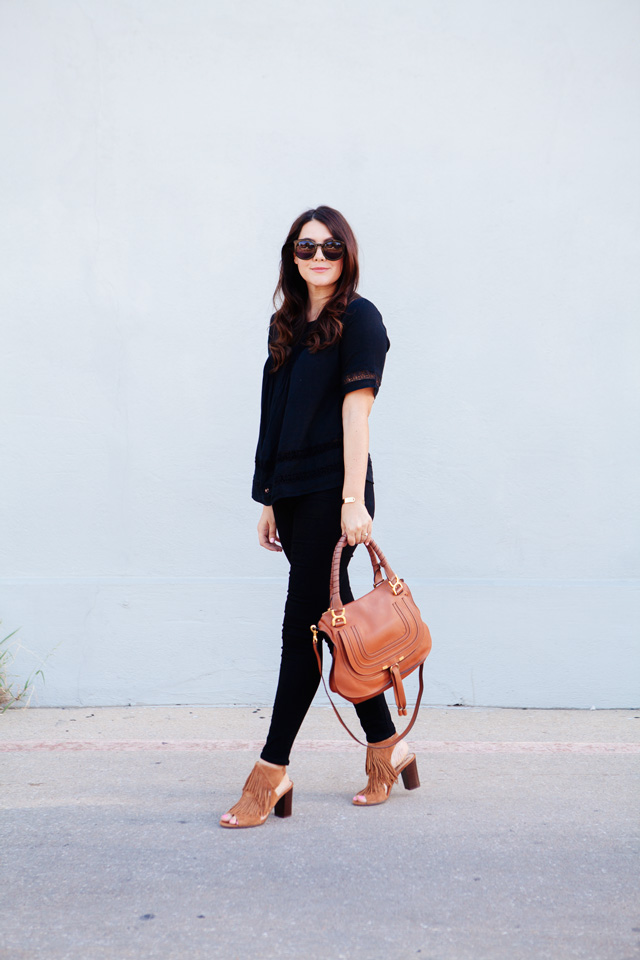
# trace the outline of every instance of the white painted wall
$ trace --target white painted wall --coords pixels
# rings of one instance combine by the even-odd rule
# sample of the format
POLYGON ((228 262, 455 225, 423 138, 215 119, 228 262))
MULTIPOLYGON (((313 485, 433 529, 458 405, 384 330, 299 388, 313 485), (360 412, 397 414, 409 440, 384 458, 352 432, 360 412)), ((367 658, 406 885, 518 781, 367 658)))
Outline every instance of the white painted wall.
POLYGON ((322 3, 192 0, 5 0, 0 6, 1 125, 3 130, 0 301, 2 311, 0 612, 6 632, 19 626, 25 647, 14 665, 21 676, 49 654, 39 704, 270 703, 275 685, 287 562, 256 547, 257 506, 250 498, 265 336, 281 243, 293 218, 306 207, 329 202, 350 218, 362 246, 362 290, 382 311, 393 343, 383 386, 371 420, 378 507, 374 534, 416 595, 434 635, 426 698, 432 704, 623 707, 640 703, 638 692, 638 50, 639 6, 627 0, 326 0, 322 3))

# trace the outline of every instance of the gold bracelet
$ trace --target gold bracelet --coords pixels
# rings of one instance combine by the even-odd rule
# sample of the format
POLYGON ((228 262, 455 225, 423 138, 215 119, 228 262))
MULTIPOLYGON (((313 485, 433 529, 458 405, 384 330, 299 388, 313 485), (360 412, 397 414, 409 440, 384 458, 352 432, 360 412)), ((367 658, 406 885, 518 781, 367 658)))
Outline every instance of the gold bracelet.
POLYGON ((344 497, 343 499, 342 497, 342 502, 343 506, 345 504, 359 502, 364 504, 364 499, 360 499, 353 497, 344 497))

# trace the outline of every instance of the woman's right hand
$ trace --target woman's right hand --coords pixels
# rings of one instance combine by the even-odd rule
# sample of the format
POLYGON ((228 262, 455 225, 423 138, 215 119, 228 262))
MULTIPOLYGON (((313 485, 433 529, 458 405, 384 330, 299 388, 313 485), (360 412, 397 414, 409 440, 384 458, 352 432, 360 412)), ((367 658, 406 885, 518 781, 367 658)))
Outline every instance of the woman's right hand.
POLYGON ((257 527, 260 545, 269 551, 282 552, 282 547, 279 541, 273 507, 269 506, 264 506, 257 527))

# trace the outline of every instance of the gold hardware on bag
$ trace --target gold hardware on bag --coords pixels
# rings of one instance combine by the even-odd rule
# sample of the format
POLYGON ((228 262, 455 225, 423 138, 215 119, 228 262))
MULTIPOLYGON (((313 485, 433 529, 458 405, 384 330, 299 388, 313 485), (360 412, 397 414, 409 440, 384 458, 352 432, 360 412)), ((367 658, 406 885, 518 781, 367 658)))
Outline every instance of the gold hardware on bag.
POLYGON ((391 665, 386 665, 382 667, 382 670, 388 670, 392 669, 392 666, 398 666, 401 661, 405 659, 405 656, 401 656, 397 662, 395 664, 391 665))
POLYGON ((313 643, 317 645, 317 637, 318 631, 316 625, 311 625, 310 628, 311 631, 313 636, 313 643))
POLYGON ((332 623, 332 627, 342 625, 346 625, 347 621, 344 607, 339 611, 337 612, 331 609, 332 623))
POLYGON ((403 589, 403 584, 399 579, 397 574, 393 582, 389 580, 389 584, 395 596, 401 593, 403 589))

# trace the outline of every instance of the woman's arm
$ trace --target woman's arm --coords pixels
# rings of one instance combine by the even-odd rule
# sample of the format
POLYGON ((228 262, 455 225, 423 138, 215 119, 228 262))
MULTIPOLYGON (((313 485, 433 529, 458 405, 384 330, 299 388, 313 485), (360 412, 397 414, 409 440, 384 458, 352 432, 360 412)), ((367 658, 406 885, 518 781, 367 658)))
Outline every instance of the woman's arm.
POLYGON ((365 388, 347 393, 344 399, 342 409, 344 461, 345 473, 343 489, 343 497, 356 497, 356 502, 342 505, 341 521, 342 532, 347 534, 348 543, 352 546, 361 542, 369 542, 371 536, 372 520, 364 504, 364 498, 369 448, 369 432, 368 419, 374 400, 374 392, 372 388, 365 388))

